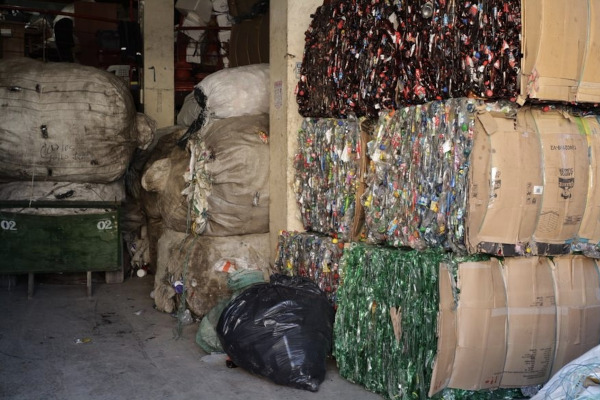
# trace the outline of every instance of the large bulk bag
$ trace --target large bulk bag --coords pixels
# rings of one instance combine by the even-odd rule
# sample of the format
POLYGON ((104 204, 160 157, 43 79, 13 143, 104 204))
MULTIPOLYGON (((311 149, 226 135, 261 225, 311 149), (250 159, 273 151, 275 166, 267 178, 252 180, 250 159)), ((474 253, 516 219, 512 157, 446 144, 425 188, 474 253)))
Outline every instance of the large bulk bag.
POLYGON ((39 179, 58 181, 107 183, 118 179, 123 175, 135 148, 139 145, 137 129, 134 102, 126 83, 119 77, 97 68, 65 63, 45 63, 31 59, 24 58, 0 61, 0 104, 2 108, 0 115, 0 178, 11 180, 22 180, 39 179))
POLYGON ((269 119, 267 114, 262 114, 227 118, 214 121, 201 130, 198 138, 190 141, 191 157, 189 172, 185 179, 189 186, 183 191, 191 205, 192 232, 212 236, 242 235, 256 233, 265 233, 269 231, 269 152, 268 137, 269 119))
POLYGON ((269 110, 269 64, 254 64, 240 67, 228 68, 210 74, 194 87, 194 91, 187 96, 180 112, 177 117, 177 123, 188 126, 187 133, 180 139, 181 143, 187 142, 191 134, 199 131, 212 120, 249 115, 268 114, 269 110))

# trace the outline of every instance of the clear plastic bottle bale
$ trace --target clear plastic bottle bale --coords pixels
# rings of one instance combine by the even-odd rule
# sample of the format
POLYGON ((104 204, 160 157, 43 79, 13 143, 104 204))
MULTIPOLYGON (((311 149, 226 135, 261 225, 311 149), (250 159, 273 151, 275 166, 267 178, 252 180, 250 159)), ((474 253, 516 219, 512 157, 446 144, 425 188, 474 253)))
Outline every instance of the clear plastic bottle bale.
POLYGON ((276 383, 316 392, 325 378, 326 368, 326 357, 331 352, 334 311, 323 292, 310 279, 299 277, 289 277, 277 274, 271 276, 270 283, 256 284, 244 291, 229 304, 222 313, 217 326, 217 333, 223 348, 234 363, 252 373, 266 377, 276 383))
POLYGON ((298 133, 298 152, 294 159, 295 174, 294 189, 301 214, 303 224, 306 230, 317 232, 338 237, 345 242, 350 238, 354 221, 360 159, 364 156, 360 143, 360 131, 358 121, 353 117, 343 120, 305 118, 298 133))
POLYGON ((396 246, 407 246, 417 249, 431 248, 452 248, 449 236, 462 231, 452 226, 463 221, 458 216, 462 215, 466 198, 466 172, 472 144, 473 122, 477 101, 472 99, 451 99, 443 102, 435 102, 403 108, 380 118, 374 141, 367 145, 372 164, 367 177, 367 189, 362 201, 366 215, 367 237, 371 243, 384 243, 396 246))
POLYGON ((288 232, 284 231, 279 234, 277 249, 277 255, 274 266, 278 273, 289 276, 299 276, 308 278, 317 284, 322 291, 326 293, 328 299, 334 308, 336 307, 337 290, 340 284, 339 263, 343 254, 344 244, 333 238, 319 234, 311 233, 288 232))
POLYGON ((516 105, 506 102, 485 102, 476 99, 458 98, 402 108, 393 113, 382 115, 375 129, 374 138, 367 146, 371 164, 366 176, 367 188, 361 199, 365 212, 366 238, 370 243, 391 245, 397 247, 407 246, 415 249, 436 248, 455 251, 460 254, 466 254, 465 237, 465 224, 468 190, 468 175, 475 131, 475 119, 478 112, 491 112, 514 113, 516 105))

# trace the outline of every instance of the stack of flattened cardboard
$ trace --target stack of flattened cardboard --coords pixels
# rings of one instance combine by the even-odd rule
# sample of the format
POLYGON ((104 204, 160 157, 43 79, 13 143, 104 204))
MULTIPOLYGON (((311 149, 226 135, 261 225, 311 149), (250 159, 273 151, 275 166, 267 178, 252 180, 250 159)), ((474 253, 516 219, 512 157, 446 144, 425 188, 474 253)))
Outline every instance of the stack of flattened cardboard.
POLYGON ((600 340, 600 299, 597 294, 600 286, 597 263, 592 259, 581 256, 563 256, 552 259, 545 257, 515 257, 502 260, 493 258, 488 261, 460 263, 458 269, 458 285, 444 263, 440 267, 440 309, 438 321, 438 349, 429 394, 433 395, 445 387, 473 390, 520 387, 543 384, 564 365, 597 345, 600 340))
POLYGON ((478 115, 469 175, 469 193, 466 243, 470 253, 481 252, 507 256, 534 254, 541 255, 568 254, 573 249, 593 250, 600 241, 600 214, 598 185, 600 138, 600 125, 596 115, 578 116, 558 108, 545 111, 540 108, 523 107, 518 111, 516 119, 484 113, 478 115))
POLYGON ((596 0, 573 0, 569 1, 535 0, 521 1, 522 13, 522 40, 521 47, 523 54, 521 73, 521 95, 519 101, 524 102, 527 98, 554 101, 583 102, 595 103, 600 101, 600 53, 596 50, 600 39, 600 32, 597 28, 600 3, 596 0))

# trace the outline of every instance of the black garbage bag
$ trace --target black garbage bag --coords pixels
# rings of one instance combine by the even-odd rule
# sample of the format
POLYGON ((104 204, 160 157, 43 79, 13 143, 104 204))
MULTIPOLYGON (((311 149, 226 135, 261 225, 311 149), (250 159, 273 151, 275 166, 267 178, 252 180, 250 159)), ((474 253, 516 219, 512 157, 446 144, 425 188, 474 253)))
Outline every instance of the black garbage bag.
POLYGON ((268 378, 276 383, 316 392, 325 378, 326 368, 326 358, 331 350, 334 312, 324 292, 311 280, 301 277, 290 277, 274 273, 268 283, 254 285, 232 300, 222 313, 217 326, 217 333, 224 350, 235 364, 251 372, 268 378))

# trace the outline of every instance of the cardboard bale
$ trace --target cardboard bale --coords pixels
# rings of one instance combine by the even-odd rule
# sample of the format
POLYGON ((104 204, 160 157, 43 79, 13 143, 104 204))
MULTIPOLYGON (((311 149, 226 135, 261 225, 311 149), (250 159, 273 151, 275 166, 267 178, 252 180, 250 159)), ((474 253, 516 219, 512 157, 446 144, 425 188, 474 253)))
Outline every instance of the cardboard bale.
POLYGON ((497 388, 502 376, 504 358, 507 350, 507 344, 504 338, 508 322, 506 313, 507 299, 502 294, 504 284, 497 259, 492 259, 489 263, 467 262, 460 264, 461 272, 459 286, 461 300, 456 311, 457 315, 456 338, 456 349, 453 367, 456 371, 453 375, 448 386, 473 390, 497 388), (471 384, 476 376, 478 385, 471 384))
POLYGON ((457 340, 457 332, 456 305, 453 287, 455 283, 452 271, 452 266, 445 262, 441 262, 439 270, 439 307, 436 333, 438 338, 437 343, 437 352, 428 395, 431 397, 436 393, 445 388, 450 386, 455 356, 455 351, 457 340))
POLYGON ((577 236, 577 240, 573 247, 574 249, 594 258, 600 258, 599 244, 600 242, 600 182, 597 182, 597 178, 600 177, 600 123, 596 115, 579 119, 580 125, 585 133, 588 142, 589 174, 586 206, 577 236))
POLYGON ((440 306, 437 331, 439 338, 429 394, 431 397, 444 388, 475 390, 502 388, 516 388, 544 384, 560 368, 598 344, 600 340, 600 307, 598 267, 593 259, 580 256, 567 255, 552 259, 545 257, 516 257, 458 264, 458 291, 455 287, 454 278, 446 265, 440 265, 440 306))
POLYGON ((554 286, 548 258, 531 257, 527 258, 506 258, 502 270, 507 301, 507 329, 504 336, 507 344, 503 371, 500 382, 500 387, 518 387, 534 385, 545 382, 551 377, 550 373, 556 340, 556 310, 554 286))
POLYGON ((593 0, 551 1, 542 0, 522 1, 522 50, 523 56, 521 76, 521 101, 530 98, 545 100, 594 103, 600 101, 600 54, 597 50, 600 40, 600 32, 596 27, 600 10, 600 2, 593 0))
POLYGON ((557 307, 557 343, 551 375, 556 374, 560 368, 599 344, 598 332, 600 332, 600 299, 598 291, 600 285, 597 267, 592 259, 581 256, 562 256, 553 258, 552 271, 554 277, 557 307))
POLYGON ((598 138, 594 129, 598 126, 594 117, 577 116, 577 110, 557 107, 548 109, 525 107, 520 109, 514 119, 488 113, 478 115, 469 175, 469 197, 467 207, 467 228, 466 243, 470 253, 480 252, 508 256, 532 254, 539 255, 553 255, 568 254, 574 250, 573 244, 581 234, 583 242, 597 241, 599 232, 597 200, 596 150, 598 138), (580 230, 585 213, 587 220, 583 231, 580 230))
POLYGON ((483 252, 499 255, 512 255, 522 253, 532 237, 541 204, 541 195, 543 191, 543 179, 540 168, 541 157, 538 139, 536 135, 526 130, 523 113, 518 113, 516 119, 488 113, 482 113, 477 116, 471 166, 469 173, 469 190, 466 244, 471 253, 483 252))
POLYGON ((570 252, 570 243, 576 238, 586 205, 589 174, 589 168, 588 149, 586 137, 582 135, 573 116, 559 112, 544 112, 538 109, 532 109, 528 118, 532 127, 538 131, 542 152, 542 169, 544 180, 544 191, 542 199, 542 205, 532 240, 535 245, 534 254, 564 254, 570 252))

